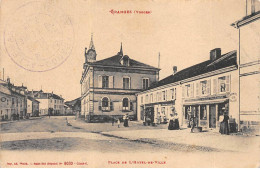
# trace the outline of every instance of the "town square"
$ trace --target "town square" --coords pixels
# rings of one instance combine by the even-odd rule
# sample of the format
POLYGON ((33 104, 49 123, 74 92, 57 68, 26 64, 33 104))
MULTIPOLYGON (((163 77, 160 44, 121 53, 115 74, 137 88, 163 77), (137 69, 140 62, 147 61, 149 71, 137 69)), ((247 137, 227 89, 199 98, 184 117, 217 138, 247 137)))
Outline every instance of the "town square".
POLYGON ((117 8, 117 2, 111 2, 111 6, 102 1, 55 2, 47 0, 39 1, 10 3, 5 0, 3 14, 7 16, 2 22, 6 25, 1 32, 2 36, 0 84, 0 121, 1 167, 152 167, 259 167, 260 137, 260 86, 259 68, 260 40, 260 0, 233 1, 195 2, 185 1, 167 2, 138 2, 139 5, 147 8, 136 8, 130 1, 117 8), (7 8, 14 9, 12 13, 7 8))

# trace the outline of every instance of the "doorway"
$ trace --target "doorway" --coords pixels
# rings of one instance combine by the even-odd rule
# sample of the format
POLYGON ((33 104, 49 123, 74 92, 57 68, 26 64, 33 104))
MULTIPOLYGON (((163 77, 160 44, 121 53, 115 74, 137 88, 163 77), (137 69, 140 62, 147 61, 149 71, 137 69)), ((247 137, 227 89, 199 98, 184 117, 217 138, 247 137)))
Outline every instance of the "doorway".
POLYGON ((216 128, 216 105, 210 105, 209 108, 209 128, 216 128))

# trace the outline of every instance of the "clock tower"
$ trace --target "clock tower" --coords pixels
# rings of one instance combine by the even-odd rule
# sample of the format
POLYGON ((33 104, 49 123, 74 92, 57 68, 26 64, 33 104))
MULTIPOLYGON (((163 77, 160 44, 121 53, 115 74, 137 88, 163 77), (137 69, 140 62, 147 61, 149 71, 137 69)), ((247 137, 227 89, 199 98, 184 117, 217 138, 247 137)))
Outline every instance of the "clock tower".
POLYGON ((89 44, 89 48, 88 51, 86 47, 85 50, 85 63, 92 62, 96 61, 96 54, 97 56, 93 41, 93 33, 91 36, 90 46, 89 44))

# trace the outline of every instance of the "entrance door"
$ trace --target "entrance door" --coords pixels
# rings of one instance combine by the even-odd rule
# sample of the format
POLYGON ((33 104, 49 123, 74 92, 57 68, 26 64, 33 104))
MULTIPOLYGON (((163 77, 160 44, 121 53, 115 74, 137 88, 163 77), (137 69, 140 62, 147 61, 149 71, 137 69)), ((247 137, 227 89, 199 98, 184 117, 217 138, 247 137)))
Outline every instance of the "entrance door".
POLYGON ((216 128, 216 106, 214 105, 210 105, 209 108, 210 112, 209 110, 209 128, 216 128))
POLYGON ((142 105, 140 108, 141 120, 144 120, 144 107, 142 105))

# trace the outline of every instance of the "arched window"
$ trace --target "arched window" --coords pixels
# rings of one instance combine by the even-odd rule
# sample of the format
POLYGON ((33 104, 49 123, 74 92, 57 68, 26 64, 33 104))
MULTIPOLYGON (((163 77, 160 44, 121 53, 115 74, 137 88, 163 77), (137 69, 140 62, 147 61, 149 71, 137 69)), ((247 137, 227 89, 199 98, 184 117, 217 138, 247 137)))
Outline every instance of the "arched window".
POLYGON ((109 99, 106 97, 105 96, 102 100, 102 108, 105 107, 109 107, 109 99))
POLYGON ((130 102, 128 98, 123 98, 122 104, 123 108, 123 112, 125 110, 129 110, 130 108, 129 109, 130 103, 129 105, 130 102))

